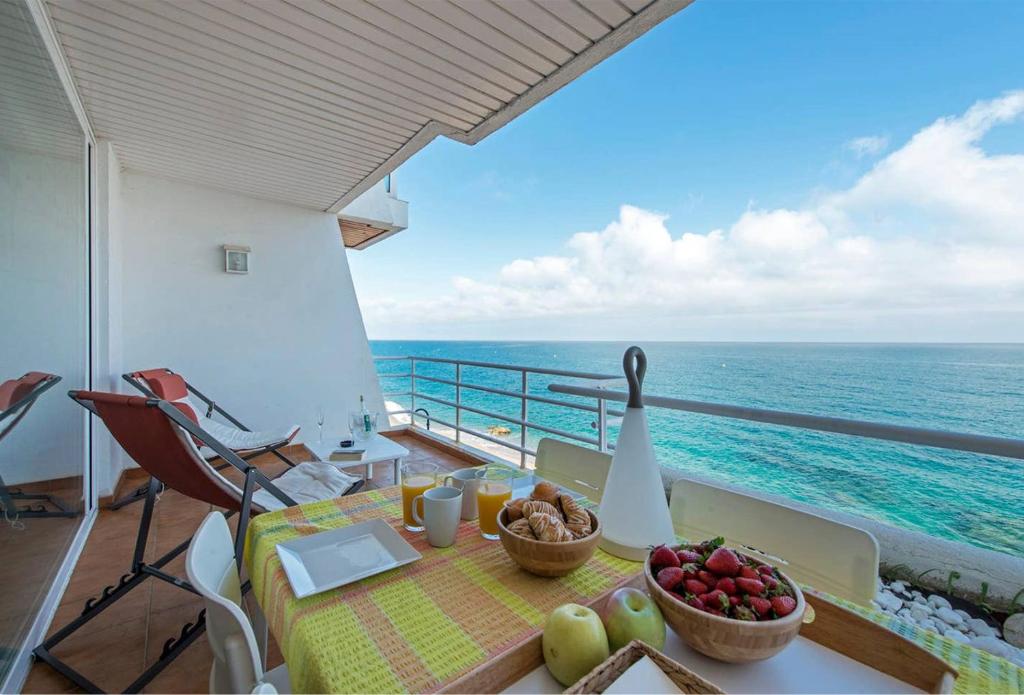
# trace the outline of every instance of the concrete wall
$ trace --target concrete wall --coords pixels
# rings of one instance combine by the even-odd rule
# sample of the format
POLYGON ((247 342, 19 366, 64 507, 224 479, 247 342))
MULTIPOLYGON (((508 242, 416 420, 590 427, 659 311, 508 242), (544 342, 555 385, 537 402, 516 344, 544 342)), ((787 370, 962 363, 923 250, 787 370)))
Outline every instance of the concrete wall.
POLYGON ((0 444, 0 473, 8 485, 82 476, 85 447, 83 410, 66 396, 67 389, 86 386, 86 308, 87 304, 86 261, 85 178, 84 160, 0 147, 0 298, 0 381, 21 376, 28 371, 44 371, 60 375, 64 380, 44 394, 23 421, 0 444))
MULTIPOLYGON (((251 428, 260 429, 296 423, 303 427, 298 439, 316 438, 316 408, 322 404, 327 410, 325 433, 347 436, 347 414, 364 394, 370 409, 383 410, 382 399, 346 257, 334 215, 203 188, 126 170, 113 178, 108 219, 112 267, 110 286, 108 378, 118 383, 122 372, 165 366, 179 372, 251 428), (223 243, 252 247, 249 275, 226 274, 223 269, 223 243)), ((101 495, 107 494, 125 462, 123 453, 96 475, 101 495)))

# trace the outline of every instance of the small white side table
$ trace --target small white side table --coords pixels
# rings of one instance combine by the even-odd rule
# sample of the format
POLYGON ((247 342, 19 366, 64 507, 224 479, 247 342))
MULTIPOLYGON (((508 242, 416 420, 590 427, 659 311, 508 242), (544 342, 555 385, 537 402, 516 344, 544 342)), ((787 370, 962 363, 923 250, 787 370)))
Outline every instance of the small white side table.
POLYGON ((368 480, 372 479, 372 464, 387 461, 393 461, 395 484, 400 484, 400 470, 402 461, 410 452, 404 447, 390 439, 379 434, 375 434, 364 443, 357 441, 353 446, 364 447, 365 451, 360 459, 356 459, 341 461, 330 461, 330 455, 337 448, 338 442, 349 437, 325 436, 323 444, 315 442, 304 442, 305 447, 310 450, 318 460, 331 463, 341 469, 359 466, 365 466, 364 478, 368 480))

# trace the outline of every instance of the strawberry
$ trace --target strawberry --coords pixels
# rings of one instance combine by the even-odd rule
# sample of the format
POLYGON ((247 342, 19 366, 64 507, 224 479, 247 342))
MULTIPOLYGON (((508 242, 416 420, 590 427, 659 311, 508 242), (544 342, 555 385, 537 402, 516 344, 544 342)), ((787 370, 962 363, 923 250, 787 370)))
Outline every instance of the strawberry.
POLYGON ((679 559, 675 552, 665 545, 655 548, 650 559, 652 567, 680 567, 679 559))
POLYGON ((682 582, 684 573, 679 567, 665 567, 658 572, 656 580, 661 587, 667 591, 672 591, 682 582))
POLYGON ((774 573, 774 569, 772 567, 761 564, 756 569, 757 573, 763 575, 771 575, 774 573))
POLYGON ((686 596, 682 594, 675 591, 668 591, 668 593, 676 599, 680 601, 685 603, 687 601, 686 596))
POLYGON ((704 610, 705 606, 703 602, 698 596, 692 596, 685 600, 685 603, 690 606, 699 610, 704 610))
POLYGON ((701 595, 700 598, 705 605, 716 609, 725 610, 729 609, 729 603, 728 596, 723 592, 717 589, 708 593, 701 595))
POLYGON ((702 555, 692 550, 684 549, 677 552, 677 556, 681 564, 696 563, 698 564, 702 562, 702 555))
POLYGON ((761 618, 763 618, 767 616, 772 607, 771 602, 766 598, 754 596, 747 596, 747 602, 752 610, 761 618))
POLYGON ((731 577, 724 577, 717 582, 715 588, 722 591, 729 596, 735 595, 737 590, 737 584, 731 577))
POLYGON ((738 573, 742 564, 737 556, 732 550, 723 547, 719 547, 712 552, 705 562, 707 569, 719 575, 732 577, 738 573))
POLYGON ((754 568, 748 565, 743 565, 740 569, 738 576, 749 579, 758 579, 761 577, 754 568))
POLYGON ((709 592, 709 587, 701 581, 694 579, 684 579, 685 590, 688 592, 699 596, 709 592))
POLYGON ((695 563, 688 563, 681 566, 684 572, 684 579, 698 579, 699 566, 695 563))
POLYGON ((736 595, 729 595, 728 598, 731 607, 735 607, 741 605, 741 600, 740 596, 736 595))
POLYGON ((739 620, 750 621, 758 621, 758 616, 754 611, 745 606, 739 606, 734 609, 734 617, 739 620))
POLYGON ((771 605, 777 616, 780 618, 790 614, 795 610, 797 604, 795 599, 789 596, 775 596, 771 598, 771 605))
POLYGON ((762 575, 762 581, 766 589, 770 592, 776 590, 779 586, 779 581, 775 577, 767 575, 762 575))
POLYGON ((726 617, 724 612, 710 607, 705 607, 704 610, 707 613, 721 617, 726 617))
POLYGON ((742 591, 750 595, 759 596, 764 592, 766 587, 765 583, 756 579, 750 579, 743 577, 738 577, 735 581, 736 586, 742 591))
POLYGON ((719 577, 709 571, 703 570, 699 570, 697 574, 697 578, 708 586, 713 588, 717 584, 719 577))

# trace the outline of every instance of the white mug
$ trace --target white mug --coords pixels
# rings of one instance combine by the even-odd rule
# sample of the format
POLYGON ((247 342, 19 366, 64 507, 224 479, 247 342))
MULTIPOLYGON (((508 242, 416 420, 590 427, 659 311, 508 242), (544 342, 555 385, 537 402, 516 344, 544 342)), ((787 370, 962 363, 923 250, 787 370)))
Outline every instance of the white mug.
POLYGON ((462 520, 475 520, 479 515, 476 492, 479 484, 476 468, 461 468, 444 477, 443 485, 461 489, 463 493, 461 515, 462 520))
POLYGON ((463 496, 462 490, 452 487, 435 487, 414 498, 411 507, 412 516, 417 523, 425 527, 428 542, 435 547, 448 547, 454 544, 458 528, 463 496), (422 516, 417 509, 421 504, 423 509, 422 516))

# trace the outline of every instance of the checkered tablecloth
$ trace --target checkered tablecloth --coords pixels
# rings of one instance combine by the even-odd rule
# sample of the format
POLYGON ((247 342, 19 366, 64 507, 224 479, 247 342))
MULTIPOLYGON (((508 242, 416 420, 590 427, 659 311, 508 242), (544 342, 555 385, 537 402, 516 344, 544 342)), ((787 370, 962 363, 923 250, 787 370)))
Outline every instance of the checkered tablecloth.
MULTIPOLYGON (((260 515, 249 523, 245 560, 253 590, 289 668, 294 692, 380 693, 436 691, 479 665, 527 639, 542 627, 546 614, 565 602, 587 602, 641 570, 641 564, 620 560, 599 550, 587 565, 559 580, 535 577, 517 568, 498 542, 481 538, 477 522, 462 522, 455 546, 438 550, 428 545, 423 534, 410 534, 403 529, 400 487, 391 487, 260 515), (385 519, 424 556, 417 562, 344 587, 302 599, 296 599, 276 554, 276 543, 374 518, 385 519)), ((954 689, 959 693, 1024 693, 1024 671, 1007 661, 864 607, 833 598, 835 602, 880 624, 942 658, 960 672, 954 689)))

